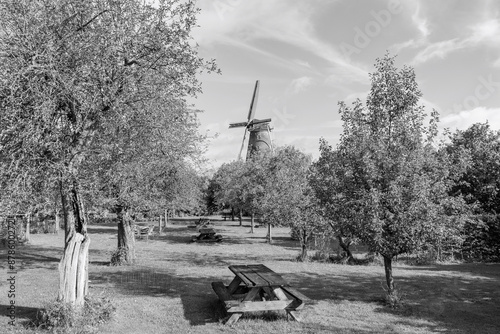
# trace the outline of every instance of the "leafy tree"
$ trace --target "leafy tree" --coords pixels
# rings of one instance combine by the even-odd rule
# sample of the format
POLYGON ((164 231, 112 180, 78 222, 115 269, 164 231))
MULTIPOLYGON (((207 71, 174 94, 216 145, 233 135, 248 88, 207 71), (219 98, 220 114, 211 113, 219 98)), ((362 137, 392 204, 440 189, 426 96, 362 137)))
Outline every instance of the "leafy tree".
POLYGON ((390 297, 395 292, 392 271, 392 261, 395 256, 419 249, 436 233, 441 230, 443 226, 458 225, 453 218, 458 215, 453 204, 454 199, 448 196, 447 171, 440 163, 432 144, 437 132, 437 112, 432 112, 430 127, 424 127, 423 122, 425 115, 423 108, 417 104, 422 94, 418 88, 413 69, 406 66, 399 70, 394 66, 394 57, 386 55, 375 63, 376 71, 370 75, 371 81, 371 89, 366 102, 366 108, 358 99, 351 108, 340 102, 340 112, 343 123, 343 131, 335 158, 339 160, 338 165, 343 167, 343 171, 335 169, 332 178, 338 183, 332 187, 332 204, 342 208, 332 220, 349 220, 351 225, 349 230, 374 251, 383 256, 388 290, 390 297))
POLYGON ((500 205, 500 131, 493 131, 488 124, 476 123, 464 131, 458 130, 450 136, 451 142, 444 149, 455 164, 467 162, 466 170, 456 178, 450 193, 454 195, 462 195, 468 204, 472 206, 475 217, 466 224, 464 233, 467 237, 464 244, 464 254, 470 257, 486 260, 498 260, 500 256, 500 220, 498 212, 500 205))
POLYGON ((324 217, 327 221, 338 241, 340 246, 346 255, 346 260, 351 263, 355 260, 350 249, 351 244, 357 242, 355 227, 351 222, 352 213, 349 206, 344 206, 348 200, 349 194, 357 189, 356 185, 352 183, 352 179, 346 171, 344 164, 338 151, 333 149, 324 139, 320 139, 320 158, 313 165, 313 172, 310 176, 309 181, 321 206, 324 217))
MULTIPOLYGON (((256 152, 247 160, 243 166, 242 173, 238 180, 239 186, 241 190, 242 202, 243 210, 251 214, 251 229, 250 233, 254 233, 254 227, 255 217, 258 215, 262 215, 263 200, 265 195, 268 191, 269 162, 270 156, 269 152, 256 152)), ((272 242, 271 235, 271 224, 268 224, 269 231, 268 238, 269 242, 272 242)))
POLYGON ((242 223, 242 216, 241 212, 244 207, 243 188, 241 184, 241 179, 245 162, 241 161, 235 161, 221 165, 212 178, 211 183, 211 188, 214 194, 214 201, 219 210, 229 207, 239 212, 240 226, 242 223))
POLYGON ((130 263, 134 262, 134 238, 131 213, 143 211, 153 212, 160 215, 164 209, 173 207, 182 210, 191 210, 198 209, 201 198, 201 190, 200 179, 186 159, 196 159, 202 150, 197 147, 204 138, 196 133, 198 125, 195 113, 192 113, 182 101, 155 101, 140 110, 130 110, 121 114, 126 116, 110 125, 106 130, 99 134, 93 149, 95 154, 87 159, 89 176, 96 188, 94 198, 106 207, 117 214, 118 222, 118 256, 113 256, 114 264, 130 263), (147 107, 148 119, 140 119, 136 113, 143 113, 147 107))
POLYGON ((261 205, 262 219, 270 225, 289 226, 292 230, 296 231, 301 247, 300 259, 305 260, 307 256, 308 243, 313 236, 323 228, 325 224, 320 209, 313 191, 308 181, 311 163, 311 158, 305 154, 293 147, 284 147, 277 150, 276 154, 270 158, 267 169, 267 174, 264 192, 261 201, 261 205))
POLYGON ((199 58, 190 40, 190 31, 195 22, 196 11, 194 1, 160 1, 153 6, 141 1, 130 0, 122 1, 45 0, 27 1, 4 0, 0 5, 2 24, 0 28, 0 143, 3 156, 0 160, 11 169, 10 182, 17 184, 30 184, 41 172, 46 178, 59 182, 63 201, 69 203, 75 224, 67 224, 70 228, 60 266, 59 300, 82 306, 88 283, 87 272, 89 239, 84 199, 89 187, 84 163, 93 153, 91 149, 99 133, 121 118, 127 118, 128 110, 136 110, 134 122, 149 118, 149 108, 141 109, 150 101, 178 101, 190 94, 196 94, 200 89, 195 75, 202 69, 213 70, 215 65, 199 58))

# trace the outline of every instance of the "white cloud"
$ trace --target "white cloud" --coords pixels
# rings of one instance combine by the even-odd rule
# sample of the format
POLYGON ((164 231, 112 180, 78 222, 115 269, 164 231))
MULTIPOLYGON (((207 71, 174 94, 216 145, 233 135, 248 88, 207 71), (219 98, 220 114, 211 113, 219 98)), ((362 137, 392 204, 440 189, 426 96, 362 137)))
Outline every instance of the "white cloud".
POLYGON ((500 108, 489 108, 479 107, 472 110, 462 111, 457 113, 450 114, 441 118, 440 126, 443 128, 449 128, 453 133, 456 129, 463 130, 468 128, 472 125, 476 123, 481 123, 488 122, 492 129, 499 130, 500 128, 500 108))
POLYGON ((414 10, 411 16, 411 21, 413 25, 419 33, 417 37, 404 42, 393 45, 389 49, 396 54, 402 52, 400 51, 408 47, 413 48, 417 48, 422 46, 426 44, 428 36, 431 34, 427 18, 424 17, 422 13, 421 3, 417 1, 405 3, 410 6, 412 5, 414 6, 414 10))
POLYGON ((297 47, 329 62, 334 70, 351 73, 347 78, 350 81, 363 81, 367 75, 367 70, 345 60, 335 46, 325 42, 317 37, 314 26, 313 14, 322 9, 327 2, 319 1, 300 1, 280 0, 271 1, 257 0, 250 1, 222 0, 211 1, 205 0, 197 2, 201 10, 197 23, 203 28, 194 30, 193 35, 198 44, 206 47, 211 45, 224 44, 247 49, 265 56, 291 68, 297 70, 297 61, 275 55, 270 52, 262 50, 262 46, 257 46, 256 41, 276 41, 297 47))
POLYGON ((289 92, 296 94, 307 89, 307 88, 313 84, 313 79, 310 77, 305 76, 292 80, 289 87, 289 92))
POLYGON ((423 50, 418 53, 414 58, 412 62, 413 65, 426 62, 434 58, 438 58, 443 59, 450 53, 457 50, 465 47, 464 43, 460 42, 458 38, 454 38, 456 39, 447 40, 430 44, 423 50))
POLYGON ((484 45, 488 47, 498 48, 500 45, 500 22, 496 19, 489 19, 467 27, 468 34, 462 38, 456 38, 437 42, 429 44, 427 42, 427 47, 415 56, 412 62, 413 65, 426 62, 434 58, 444 59, 450 53, 463 49, 476 47, 480 45, 484 45))

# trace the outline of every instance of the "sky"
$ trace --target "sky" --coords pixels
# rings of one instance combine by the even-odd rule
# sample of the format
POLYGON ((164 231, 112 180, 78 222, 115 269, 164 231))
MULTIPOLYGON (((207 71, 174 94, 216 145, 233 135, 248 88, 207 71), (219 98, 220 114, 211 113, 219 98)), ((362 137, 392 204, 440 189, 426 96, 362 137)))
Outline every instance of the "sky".
POLYGON ((423 94, 420 103, 429 115, 433 108, 439 112, 441 129, 464 130, 474 123, 488 121, 492 129, 500 130, 500 1, 494 0, 299 0, 197 0, 199 12, 197 26, 192 34, 200 56, 206 59, 215 59, 222 74, 200 74, 203 92, 189 102, 202 111, 199 115, 200 132, 211 138, 205 155, 213 168, 237 158, 245 128, 228 129, 229 123, 246 121, 256 79, 260 81, 260 89, 255 118, 272 118, 272 138, 275 146, 292 145, 316 159, 319 157, 319 138, 324 138, 335 148, 342 131, 338 105, 340 100, 350 104, 357 98, 365 102, 370 86, 369 73, 374 72, 375 61, 387 52, 396 56, 396 67, 407 65, 414 67, 419 87, 423 94))

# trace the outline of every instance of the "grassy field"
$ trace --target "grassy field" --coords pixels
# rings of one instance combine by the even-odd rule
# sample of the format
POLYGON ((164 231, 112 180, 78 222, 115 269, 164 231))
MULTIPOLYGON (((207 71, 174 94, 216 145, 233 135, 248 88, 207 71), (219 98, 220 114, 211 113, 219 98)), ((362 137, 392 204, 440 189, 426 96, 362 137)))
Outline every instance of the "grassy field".
MULTIPOLYGON (((109 296, 118 309, 112 321, 102 326, 100 333, 118 334, 131 333, 403 333, 500 333, 500 264, 458 264, 423 266, 396 265, 394 271, 397 287, 405 293, 405 305, 396 311, 383 304, 384 269, 381 265, 353 266, 310 262, 300 263, 294 260, 299 250, 298 243, 290 239, 288 229, 274 229, 274 245, 265 244, 266 228, 259 228, 251 235, 248 223, 241 227, 235 222, 215 221, 215 227, 226 239, 221 244, 195 244, 188 242, 197 230, 187 227, 189 220, 183 220, 169 225, 160 236, 136 242, 138 262, 136 266, 110 267, 108 263, 117 243, 115 224, 89 226, 91 236, 89 278, 90 294, 97 296, 109 296), (262 263, 279 273, 300 291, 313 300, 302 312, 303 322, 299 323, 287 320, 286 314, 280 312, 243 316, 232 328, 222 324, 225 314, 211 286, 213 280, 229 283, 233 276, 228 268, 230 264, 262 263)), ((63 235, 32 235, 31 245, 17 247, 18 271, 16 282, 17 332, 32 333, 36 330, 22 330, 21 326, 56 296, 58 284, 57 266, 62 252, 63 235)), ((6 314, 8 285, 6 251, 2 249, 2 276, 0 282, 1 332, 11 329, 6 314)))

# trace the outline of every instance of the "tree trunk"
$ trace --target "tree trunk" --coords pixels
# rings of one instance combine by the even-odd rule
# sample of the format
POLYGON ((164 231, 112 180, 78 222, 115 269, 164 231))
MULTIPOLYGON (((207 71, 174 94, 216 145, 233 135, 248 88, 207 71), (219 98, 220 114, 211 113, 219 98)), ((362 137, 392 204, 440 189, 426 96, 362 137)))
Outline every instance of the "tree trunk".
POLYGON ((60 223, 60 211, 59 213, 57 209, 56 208, 55 214, 56 212, 55 217, 55 234, 59 235, 60 223))
POLYGON ((233 207, 231 207, 231 215, 232 221, 235 221, 235 212, 233 207))
POLYGON ((79 308, 83 307, 84 303, 84 298, 88 292, 88 252, 90 243, 90 239, 87 233, 87 220, 83 202, 80 196, 78 188, 75 182, 72 189, 70 198, 73 209, 75 224, 71 224, 72 226, 66 240, 64 253, 59 265, 60 279, 58 300, 65 303, 69 303, 79 308))
POLYGON ((117 205, 115 210, 117 214, 118 222, 118 248, 116 252, 111 260, 111 264, 116 265, 133 264, 135 260, 135 237, 132 228, 132 222, 126 209, 122 205, 117 205))
POLYGON ((253 235, 254 231, 254 214, 252 211, 251 218, 251 229, 250 233, 252 233, 253 235))
POLYGON ((337 237, 340 246, 345 253, 346 253, 347 259, 349 261, 353 260, 354 258, 349 248, 351 243, 350 241, 346 243, 342 235, 338 234, 337 237))
POLYGON ((272 239, 272 226, 269 222, 267 225, 268 229, 267 234, 267 239, 269 244, 272 244, 273 240, 272 239))
POLYGON ((69 213, 68 199, 64 191, 63 186, 63 182, 59 181, 61 200, 64 227, 65 231, 65 237, 66 243, 68 242, 70 234, 72 234, 71 232, 74 227, 74 224, 70 221, 71 219, 69 213))
POLYGON ((389 257, 384 255, 384 265, 385 269, 386 279, 388 290, 388 294, 391 295, 394 291, 394 280, 392 274, 392 257, 389 257))
POLYGON ((166 208, 164 211, 164 219, 165 227, 167 227, 168 221, 168 211, 166 208))
POLYGON ((238 215, 239 221, 239 226, 242 226, 242 211, 240 208, 239 213, 239 217, 238 215))
POLYGON ((301 261, 305 261, 307 258, 307 247, 308 237, 306 229, 301 229, 303 230, 299 230, 300 235, 299 238, 301 249, 300 259, 301 261))
POLYGON ((27 214, 26 219, 26 223, 25 238, 24 242, 29 243, 30 241, 30 230, 31 218, 31 214, 27 214))
POLYGON ((61 213, 58 207, 58 201, 57 190, 55 193, 54 205, 55 221, 55 234, 59 235, 60 223, 60 213, 61 213))

